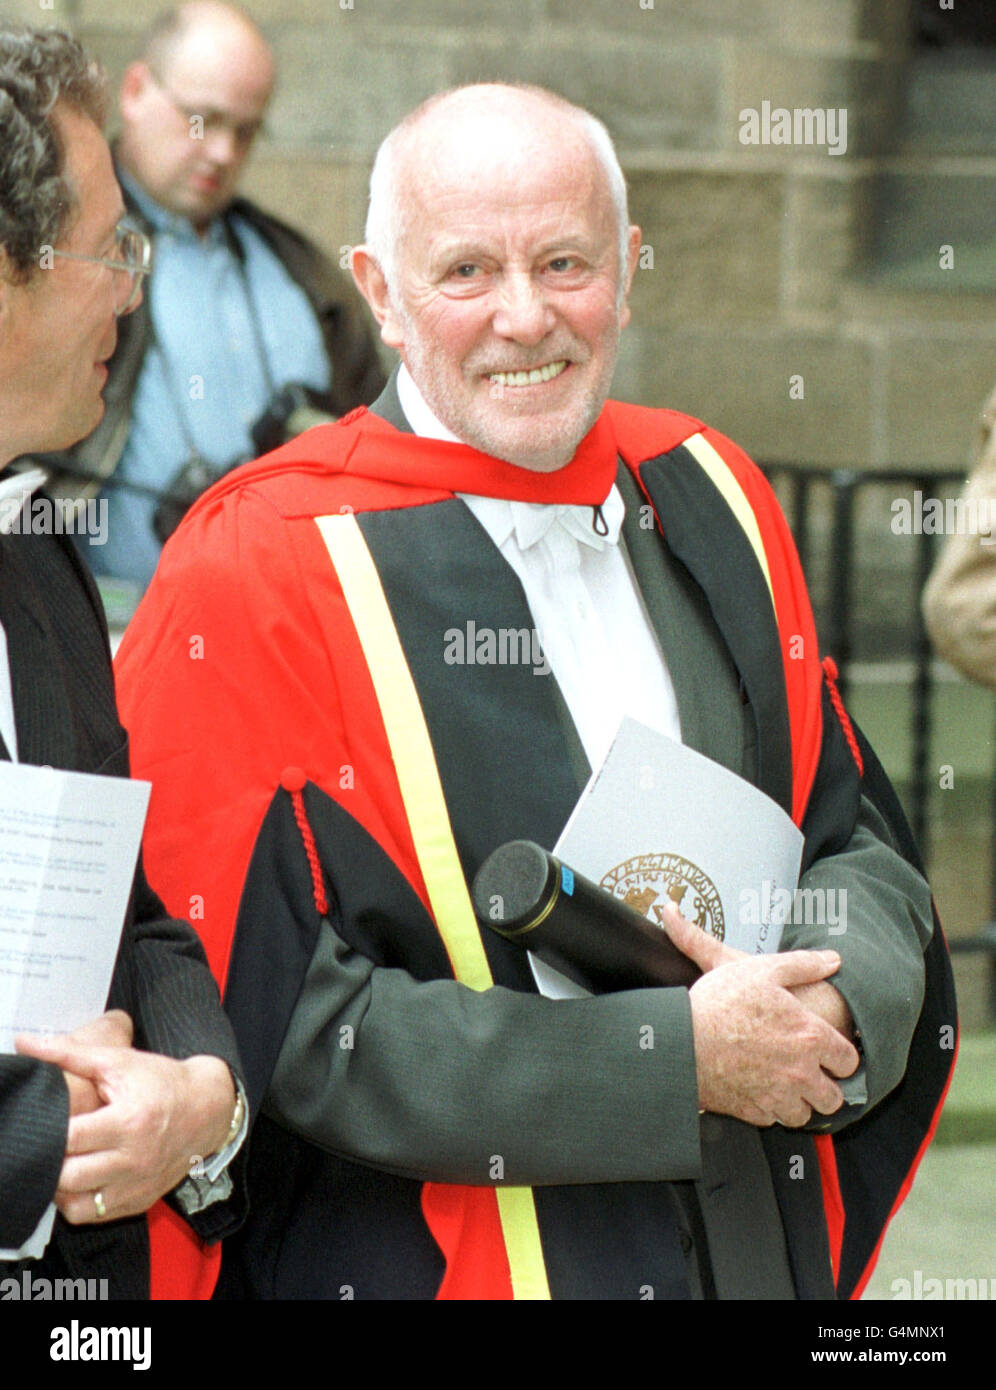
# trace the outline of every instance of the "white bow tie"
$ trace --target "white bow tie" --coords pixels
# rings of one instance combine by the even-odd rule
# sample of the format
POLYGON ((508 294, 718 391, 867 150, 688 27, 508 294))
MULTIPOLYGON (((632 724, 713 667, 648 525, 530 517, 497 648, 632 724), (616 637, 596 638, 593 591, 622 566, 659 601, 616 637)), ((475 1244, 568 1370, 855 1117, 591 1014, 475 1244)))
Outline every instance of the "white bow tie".
POLYGON ((597 513, 595 508, 589 505, 532 503, 517 501, 510 501, 511 518, 520 550, 526 550, 546 537, 552 527, 558 524, 572 537, 598 551, 617 544, 625 507, 617 490, 614 487, 600 508, 601 520, 596 522, 597 513))

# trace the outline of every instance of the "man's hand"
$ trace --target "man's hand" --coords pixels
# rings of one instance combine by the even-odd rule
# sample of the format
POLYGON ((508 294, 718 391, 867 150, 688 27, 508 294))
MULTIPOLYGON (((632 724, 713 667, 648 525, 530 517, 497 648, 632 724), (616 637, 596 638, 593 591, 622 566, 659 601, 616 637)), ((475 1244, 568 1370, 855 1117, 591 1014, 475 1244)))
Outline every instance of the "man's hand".
POLYGON ((198 1056, 181 1062, 160 1055, 117 1046, 81 1045, 65 1038, 25 1040, 20 1050, 56 1065, 91 1084, 99 1097, 100 1109, 72 1116, 68 1130, 67 1151, 54 1201, 67 1221, 81 1225, 100 1219, 112 1220, 142 1212, 189 1175, 192 1158, 216 1153, 226 1144, 235 1102, 235 1090, 228 1066, 218 1057, 198 1056))
POLYGON ((816 983, 805 984, 792 987, 791 991, 796 999, 805 1007, 826 1021, 851 1043, 854 1039, 855 1033, 853 1020, 849 1007, 838 989, 826 979, 816 983))
POLYGON ((840 1012, 822 992, 825 980, 839 968, 840 957, 833 951, 798 951, 752 957, 723 945, 670 910, 665 912, 667 931, 676 945, 705 971, 690 991, 700 1104, 709 1111, 730 1114, 753 1125, 766 1126, 777 1121, 791 1127, 807 1123, 813 1110, 831 1115, 844 1101, 834 1078, 850 1075, 859 1065, 858 1053, 832 1020, 822 1015, 822 1005, 834 1016, 840 1012), (819 1007, 812 1007, 792 995, 799 988, 818 992, 808 996, 819 1007))
MULTIPOLYGON (((82 1046, 130 1047, 133 1039, 133 1024, 129 1015, 121 1010, 112 1010, 62 1037, 64 1042, 82 1046)), ((71 1072, 64 1070, 63 1074, 68 1088, 70 1105, 70 1117, 95 1111, 102 1103, 92 1082, 71 1072)), ((30 1039, 17 1039, 17 1051, 31 1055, 30 1039)))
MULTIPOLYGON (((730 961, 750 958, 746 953, 718 941, 683 918, 671 902, 663 908, 667 933, 675 945, 698 964, 704 972, 730 961)), ((854 1039, 854 1023, 849 1007, 840 992, 827 979, 813 983, 806 983, 788 987, 795 998, 807 1008, 829 1023, 851 1043, 854 1039)))

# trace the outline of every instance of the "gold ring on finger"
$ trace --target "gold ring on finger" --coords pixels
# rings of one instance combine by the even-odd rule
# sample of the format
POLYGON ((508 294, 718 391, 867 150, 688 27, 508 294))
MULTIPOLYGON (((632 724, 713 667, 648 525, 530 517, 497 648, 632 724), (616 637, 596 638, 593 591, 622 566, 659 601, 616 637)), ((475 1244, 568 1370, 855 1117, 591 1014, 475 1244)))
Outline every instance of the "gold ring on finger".
POLYGON ((106 1207, 103 1195, 101 1191, 95 1191, 93 1195, 93 1200, 97 1217, 101 1219, 106 1218, 106 1207))

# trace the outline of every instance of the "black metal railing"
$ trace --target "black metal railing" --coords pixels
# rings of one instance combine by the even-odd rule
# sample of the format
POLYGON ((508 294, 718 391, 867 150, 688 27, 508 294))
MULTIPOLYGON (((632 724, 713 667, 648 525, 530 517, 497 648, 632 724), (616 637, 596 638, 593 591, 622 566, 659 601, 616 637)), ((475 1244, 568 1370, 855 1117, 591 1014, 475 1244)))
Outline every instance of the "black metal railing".
MULTIPOLYGON (((826 598, 815 604, 821 647, 838 664, 840 693, 846 700, 855 653, 855 637, 868 603, 855 601, 856 580, 863 566, 855 517, 861 495, 872 489, 892 488, 929 497, 962 481, 964 472, 891 469, 868 471, 840 467, 776 463, 764 465, 764 471, 778 491, 785 491, 786 510, 808 583, 826 598), (815 575, 813 497, 817 488, 829 493, 824 574, 815 575)), ((907 634, 905 649, 892 653, 912 662, 913 672, 910 699, 910 754, 905 802, 912 829, 925 858, 929 840, 929 758, 934 657, 920 609, 920 596, 935 559, 937 536, 922 532, 913 536, 913 560, 905 587, 906 609, 894 631, 907 634)))
MULTIPOLYGON (((856 579, 865 566, 856 518, 859 500, 868 489, 888 487, 927 497, 956 490, 964 478, 963 471, 885 469, 872 472, 839 467, 777 463, 762 466, 782 498, 809 585, 824 596, 823 602, 814 602, 822 650, 833 657, 840 671, 839 688, 845 700, 855 653, 855 637, 869 605, 867 596, 855 602, 856 579), (825 560, 821 574, 815 557, 813 503, 816 488, 829 493, 822 535, 825 560)), ((905 635, 905 648, 890 654, 902 656, 913 665, 909 704, 910 750, 905 808, 925 862, 929 854, 931 777, 929 767, 935 658, 921 613, 921 594, 936 557, 938 536, 921 530, 913 536, 913 555, 905 588, 905 611, 894 630, 905 635)), ((989 1017, 996 1019, 996 778, 991 797, 990 878, 990 921, 971 934, 949 937, 951 951, 989 954, 989 1017)))

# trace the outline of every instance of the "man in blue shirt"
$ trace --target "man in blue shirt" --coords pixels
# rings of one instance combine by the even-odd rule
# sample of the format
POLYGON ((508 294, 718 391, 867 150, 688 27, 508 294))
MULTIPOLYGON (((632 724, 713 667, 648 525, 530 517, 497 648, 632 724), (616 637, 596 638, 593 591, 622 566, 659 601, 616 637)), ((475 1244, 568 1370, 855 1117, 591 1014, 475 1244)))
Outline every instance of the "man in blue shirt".
POLYGON ((127 67, 120 92, 122 132, 116 151, 118 173, 133 221, 154 239, 155 266, 144 304, 128 322, 110 366, 106 417, 97 431, 56 464, 62 475, 57 487, 62 496, 100 495, 107 502, 107 521, 89 539, 88 558, 95 571, 146 587, 157 563, 163 534, 178 513, 158 511, 163 492, 187 493, 188 500, 213 477, 314 422, 305 409, 264 436, 253 430, 291 384, 297 389, 282 413, 291 416, 295 402, 337 416, 376 397, 384 381, 374 342, 351 288, 335 266, 304 238, 234 193, 238 179, 262 122, 274 82, 274 60, 263 35, 241 10, 209 0, 197 0, 161 17, 149 32, 140 59, 127 67))

